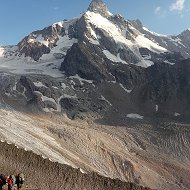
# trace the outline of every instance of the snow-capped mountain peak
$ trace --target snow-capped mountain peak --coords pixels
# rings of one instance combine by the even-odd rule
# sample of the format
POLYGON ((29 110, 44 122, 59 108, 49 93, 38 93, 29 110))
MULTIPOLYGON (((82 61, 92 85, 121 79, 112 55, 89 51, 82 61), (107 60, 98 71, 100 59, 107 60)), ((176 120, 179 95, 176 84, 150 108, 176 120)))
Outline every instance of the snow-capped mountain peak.
MULTIPOLYGON (((190 46, 188 45, 189 41, 189 28, 185 33, 178 36, 168 36, 160 35, 144 27, 140 20, 130 21, 119 15, 113 15, 109 12, 107 7, 103 0, 92 0, 86 12, 78 18, 67 21, 66 20, 55 23, 41 30, 33 32, 24 38, 17 46, 17 50, 13 51, 9 49, 1 48, 0 53, 0 57, 7 57, 9 54, 21 57, 29 58, 29 61, 41 63, 41 61, 44 62, 55 61, 61 63, 67 55, 68 51, 74 43, 85 43, 89 43, 99 47, 101 50, 100 54, 105 55, 110 61, 123 63, 134 64, 145 67, 152 65, 156 61, 166 61, 172 63, 172 64, 176 62, 173 55, 169 56, 167 54, 171 52, 172 53, 180 52, 185 58, 190 56, 189 52, 190 46)), ((9 59, 13 60, 13 57, 9 59)))

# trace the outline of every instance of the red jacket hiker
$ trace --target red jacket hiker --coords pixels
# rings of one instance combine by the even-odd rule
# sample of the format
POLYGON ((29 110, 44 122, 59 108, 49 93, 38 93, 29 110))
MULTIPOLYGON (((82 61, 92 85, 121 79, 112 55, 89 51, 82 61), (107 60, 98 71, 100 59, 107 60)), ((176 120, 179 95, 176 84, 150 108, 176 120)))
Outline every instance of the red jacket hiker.
POLYGON ((11 190, 12 188, 13 183, 9 176, 8 177, 7 175, 6 180, 8 184, 8 190, 11 190))

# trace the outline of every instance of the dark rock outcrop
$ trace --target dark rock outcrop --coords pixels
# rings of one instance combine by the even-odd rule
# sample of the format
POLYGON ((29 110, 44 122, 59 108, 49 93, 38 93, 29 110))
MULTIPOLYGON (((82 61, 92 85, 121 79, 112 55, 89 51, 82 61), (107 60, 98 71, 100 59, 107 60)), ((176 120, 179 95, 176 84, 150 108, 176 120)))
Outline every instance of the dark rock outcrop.
POLYGON ((60 69, 63 71, 65 71, 66 75, 71 76, 75 75, 77 74, 83 78, 91 80, 95 80, 99 81, 107 75, 105 67, 103 66, 103 62, 101 57, 100 55, 102 54, 100 49, 97 48, 99 47, 90 46, 89 44, 88 48, 85 44, 81 43, 79 44, 74 44, 70 50, 68 52, 62 64, 60 69))

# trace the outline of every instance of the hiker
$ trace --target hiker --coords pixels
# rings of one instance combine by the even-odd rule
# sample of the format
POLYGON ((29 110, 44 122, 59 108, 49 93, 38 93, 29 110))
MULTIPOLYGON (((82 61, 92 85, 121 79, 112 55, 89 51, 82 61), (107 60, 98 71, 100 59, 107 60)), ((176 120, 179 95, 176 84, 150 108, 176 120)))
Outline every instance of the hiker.
POLYGON ((16 176, 16 180, 17 188, 18 190, 22 188, 25 180, 24 178, 24 174, 22 173, 21 173, 16 176))
POLYGON ((6 179, 8 186, 8 190, 12 190, 13 185, 12 180, 9 175, 8 177, 7 175, 6 179))
POLYGON ((14 175, 10 175, 10 179, 12 180, 12 188, 13 190, 17 188, 15 188, 16 184, 16 177, 14 175))
POLYGON ((4 185, 6 184, 6 179, 5 175, 1 174, 0 177, 0 190, 2 190, 4 185))

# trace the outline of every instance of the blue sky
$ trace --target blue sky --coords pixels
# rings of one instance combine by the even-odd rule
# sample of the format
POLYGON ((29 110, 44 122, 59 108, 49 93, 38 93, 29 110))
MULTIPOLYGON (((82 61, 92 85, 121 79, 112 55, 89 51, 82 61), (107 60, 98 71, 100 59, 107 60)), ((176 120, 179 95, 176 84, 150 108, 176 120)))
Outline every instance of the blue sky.
MULTIPOLYGON (((79 15, 86 10, 91 0, 1 0, 0 9, 0 45, 13 44, 17 44, 23 37, 27 35, 31 32, 35 30, 41 29, 57 21, 60 21, 64 19, 68 19, 79 15)), ((126 19, 140 19, 144 25, 153 31, 164 34, 177 34, 190 27, 190 0, 104 0, 108 7, 111 13, 119 13, 123 15, 126 19)))

